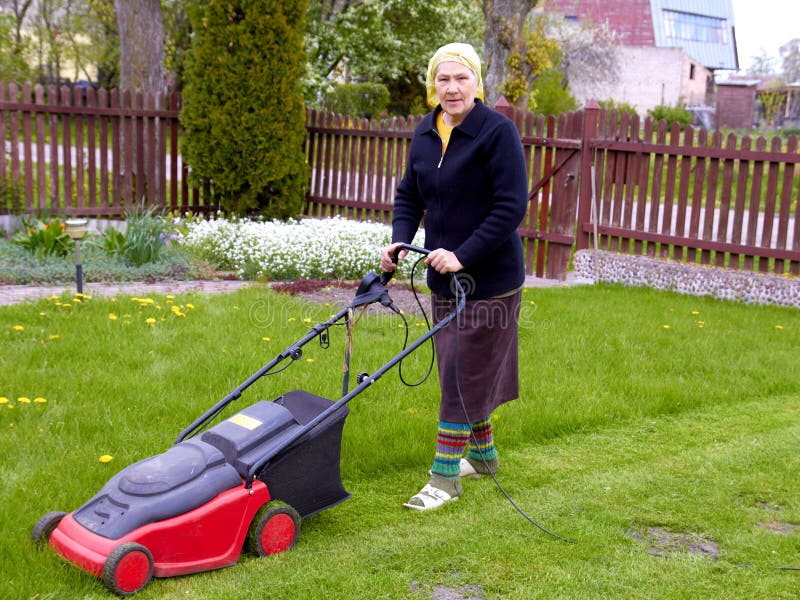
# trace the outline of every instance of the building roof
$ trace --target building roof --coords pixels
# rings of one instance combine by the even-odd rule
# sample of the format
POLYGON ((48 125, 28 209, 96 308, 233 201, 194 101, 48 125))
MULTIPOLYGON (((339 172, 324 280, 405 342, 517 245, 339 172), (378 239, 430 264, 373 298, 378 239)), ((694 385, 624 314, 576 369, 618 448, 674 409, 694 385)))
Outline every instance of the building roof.
POLYGON ((732 0, 650 0, 656 47, 681 47, 686 53, 711 70, 738 70, 738 57, 736 48, 734 18, 732 0))

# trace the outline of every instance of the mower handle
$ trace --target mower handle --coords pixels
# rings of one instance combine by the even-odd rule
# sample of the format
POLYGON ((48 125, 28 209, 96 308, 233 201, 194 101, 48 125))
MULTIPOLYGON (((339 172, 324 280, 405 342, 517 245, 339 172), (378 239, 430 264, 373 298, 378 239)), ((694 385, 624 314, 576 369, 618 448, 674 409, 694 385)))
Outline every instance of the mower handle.
MULTIPOLYGON (((404 249, 418 253, 426 256, 431 252, 428 249, 410 244, 401 243, 397 245, 394 254, 389 256, 392 258, 393 263, 397 264, 399 252, 404 249)), ((383 271, 380 276, 380 283, 385 286, 393 278, 395 271, 383 271)))

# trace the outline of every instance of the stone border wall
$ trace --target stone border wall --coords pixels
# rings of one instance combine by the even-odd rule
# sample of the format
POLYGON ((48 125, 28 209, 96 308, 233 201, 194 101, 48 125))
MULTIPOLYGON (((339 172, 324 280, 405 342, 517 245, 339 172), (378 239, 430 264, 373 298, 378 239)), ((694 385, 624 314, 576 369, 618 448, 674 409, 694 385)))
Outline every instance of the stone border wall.
POLYGON ((711 266, 684 263, 648 257, 627 255, 604 251, 580 250, 574 255, 574 271, 577 277, 597 282, 621 283, 630 286, 644 286, 691 295, 706 296, 752 304, 764 304, 795 307, 800 308, 800 278, 740 271, 711 266))

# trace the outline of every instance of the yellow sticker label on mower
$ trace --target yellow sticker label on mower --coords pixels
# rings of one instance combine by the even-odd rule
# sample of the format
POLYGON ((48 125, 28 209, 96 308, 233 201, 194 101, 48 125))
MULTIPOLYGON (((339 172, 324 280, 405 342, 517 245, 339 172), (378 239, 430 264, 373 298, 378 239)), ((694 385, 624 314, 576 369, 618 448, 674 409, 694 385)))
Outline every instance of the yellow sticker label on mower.
POLYGON ((262 425, 262 422, 256 419, 243 414, 237 414, 228 419, 230 422, 245 428, 252 431, 259 426, 262 425))

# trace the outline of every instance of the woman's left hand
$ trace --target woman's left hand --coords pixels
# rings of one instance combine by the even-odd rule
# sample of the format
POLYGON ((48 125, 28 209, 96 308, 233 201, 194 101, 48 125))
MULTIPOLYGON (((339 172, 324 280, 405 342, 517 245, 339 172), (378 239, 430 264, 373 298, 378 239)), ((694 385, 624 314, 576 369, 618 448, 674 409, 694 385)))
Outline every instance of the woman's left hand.
POLYGON ((454 253, 439 247, 429 253, 425 260, 425 264, 435 269, 438 273, 443 274, 460 271, 464 268, 454 253))

